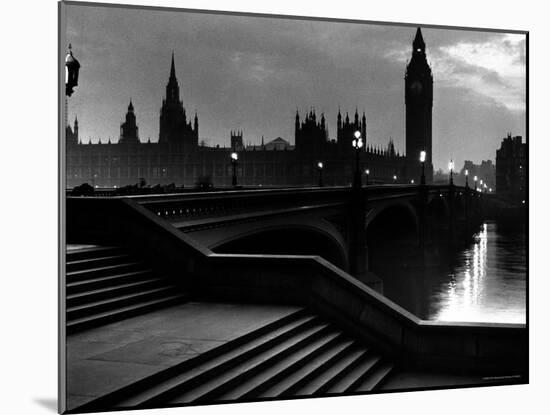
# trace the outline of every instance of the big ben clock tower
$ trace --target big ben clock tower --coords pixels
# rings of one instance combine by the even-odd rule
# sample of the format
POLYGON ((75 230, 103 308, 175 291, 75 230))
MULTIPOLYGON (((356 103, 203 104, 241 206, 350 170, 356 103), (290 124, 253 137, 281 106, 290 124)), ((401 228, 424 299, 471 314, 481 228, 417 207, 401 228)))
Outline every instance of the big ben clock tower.
POLYGON ((428 182, 432 181, 433 174, 432 155, 432 117, 433 95, 433 78, 431 70, 426 58, 425 45, 420 28, 418 28, 412 46, 412 56, 407 66, 405 77, 406 130, 406 154, 408 159, 418 161, 420 152, 426 150, 426 178, 428 182))

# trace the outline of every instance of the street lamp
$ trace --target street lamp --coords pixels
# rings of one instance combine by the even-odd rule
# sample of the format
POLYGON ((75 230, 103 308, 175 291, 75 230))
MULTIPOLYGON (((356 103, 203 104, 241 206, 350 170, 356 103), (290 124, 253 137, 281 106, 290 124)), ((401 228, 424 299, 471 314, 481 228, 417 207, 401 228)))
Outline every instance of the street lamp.
POLYGON ((467 188, 469 187, 468 178, 469 172, 467 168, 465 171, 465 187, 467 188))
POLYGON ((68 52, 65 59, 65 73, 66 95, 71 96, 74 91, 74 89, 78 84, 78 77, 80 65, 77 59, 73 56, 71 44, 69 43, 68 52))
POLYGON ((231 154, 232 172, 232 183, 233 187, 236 187, 237 185, 237 171, 238 155, 236 152, 232 152, 231 154))
POLYGON ((474 191, 478 190, 477 189, 477 180, 478 180, 477 176, 474 176, 474 191))
POLYGON ((454 163, 452 159, 451 159, 448 164, 449 172, 449 183, 452 187, 453 183, 453 177, 454 163))
POLYGON ((394 183, 395 184, 397 180, 397 175, 393 175, 393 179, 394 183))
POLYGON ((425 151, 421 151, 420 154, 420 160, 422 168, 421 173, 421 185, 425 185, 425 165, 426 153, 425 151))
POLYGON ((366 178, 366 185, 370 184, 369 183, 369 180, 370 170, 368 169, 365 170, 366 178))
POLYGON ((361 137, 361 132, 357 130, 354 134, 354 138, 352 142, 352 146, 353 146, 356 152, 356 162, 354 180, 354 187, 359 188, 361 187, 361 175, 359 169, 359 160, 361 148, 363 147, 363 140, 361 137))
POLYGON ((317 164, 318 169, 319 173, 319 187, 323 187, 322 173, 324 165, 323 166, 323 162, 319 161, 317 164))
POLYGON ((410 183, 413 184, 414 184, 414 179, 411 179, 410 183))

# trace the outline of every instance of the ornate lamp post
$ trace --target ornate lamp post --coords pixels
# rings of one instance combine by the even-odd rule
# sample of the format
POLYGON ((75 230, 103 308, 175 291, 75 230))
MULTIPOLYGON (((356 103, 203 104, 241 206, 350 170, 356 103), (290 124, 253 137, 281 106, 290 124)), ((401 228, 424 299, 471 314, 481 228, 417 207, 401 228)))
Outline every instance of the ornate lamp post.
POLYGON ((425 165, 426 153, 425 151, 421 151, 420 153, 421 171, 421 179, 420 183, 421 185, 425 185, 425 165))
POLYGON ((364 144, 361 136, 361 132, 357 130, 354 134, 355 139, 351 142, 356 152, 356 163, 354 177, 353 185, 356 189, 361 187, 361 174, 359 169, 360 151, 364 144))
POLYGON ((366 178, 366 184, 368 187, 369 181, 370 170, 368 169, 365 170, 366 178))
POLYGON ((323 162, 319 161, 317 164, 317 166, 319 173, 319 187, 323 187, 323 181, 322 174, 324 165, 323 162))
POLYGON ((66 96, 71 96, 74 91, 74 89, 78 84, 78 78, 80 65, 77 59, 73 56, 71 44, 69 43, 68 52, 65 59, 65 74, 66 96))
POLYGON ((465 175, 465 188, 468 189, 469 187, 468 179, 469 173, 468 169, 466 169, 464 173, 465 175))
POLYGON ((474 191, 477 191, 477 180, 478 180, 477 176, 474 176, 474 191))
POLYGON ((231 154, 232 172, 232 183, 233 187, 236 187, 237 185, 237 171, 238 155, 236 152, 232 152, 231 154))
POLYGON ((68 123, 68 97, 70 97, 74 91, 74 89, 78 84, 78 79, 80 64, 77 59, 73 56, 71 44, 69 44, 67 54, 65 58, 65 93, 64 124, 65 122, 64 130, 68 123))
POLYGON ((453 186, 453 177, 454 163, 452 159, 451 159, 448 164, 449 172, 449 185, 453 186))

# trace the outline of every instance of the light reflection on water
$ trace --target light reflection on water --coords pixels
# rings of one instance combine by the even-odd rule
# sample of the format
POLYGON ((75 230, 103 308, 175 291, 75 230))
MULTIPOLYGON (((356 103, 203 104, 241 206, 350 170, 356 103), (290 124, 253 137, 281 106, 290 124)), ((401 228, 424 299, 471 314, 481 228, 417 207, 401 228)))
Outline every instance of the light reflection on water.
POLYGON ((389 273, 384 278, 384 294, 423 319, 445 321, 519 323, 526 323, 526 243, 524 231, 512 231, 500 229, 496 223, 487 221, 476 236, 473 243, 458 252, 448 263, 404 270, 400 273, 392 270, 393 281, 389 281, 389 273))

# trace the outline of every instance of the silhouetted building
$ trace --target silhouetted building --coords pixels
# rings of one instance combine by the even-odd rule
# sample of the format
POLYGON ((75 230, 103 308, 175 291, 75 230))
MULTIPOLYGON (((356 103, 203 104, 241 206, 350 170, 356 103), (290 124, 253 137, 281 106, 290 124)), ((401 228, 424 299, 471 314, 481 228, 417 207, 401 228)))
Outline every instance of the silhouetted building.
POLYGON ((477 176, 479 182, 482 180, 488 187, 494 191, 496 186, 496 170, 492 160, 482 160, 480 164, 476 164, 469 160, 465 160, 463 168, 460 171, 455 178, 455 184, 460 185, 465 185, 465 170, 468 170, 469 177, 468 179, 470 186, 474 187, 474 177, 477 176))
POLYGON ((79 142, 79 132, 78 121, 77 117, 75 117, 74 126, 72 129, 71 126, 67 124, 66 127, 66 141, 68 146, 72 146, 78 144, 79 142))
POLYGON ((526 194, 527 154, 527 144, 522 142, 522 137, 518 136, 512 137, 510 132, 507 137, 502 140, 501 147, 496 152, 496 190, 498 195, 518 204, 525 200, 526 194))
POLYGON ((239 152, 237 172, 239 185, 313 185, 318 183, 317 162, 324 161, 323 180, 326 185, 349 185, 352 181, 355 153, 352 143, 356 131, 360 132, 366 145, 361 149, 361 170, 369 169, 369 183, 390 182, 409 183, 413 179, 418 180, 420 173, 419 150, 427 151, 426 175, 429 182, 432 176, 431 142, 432 78, 430 69, 426 61, 425 47, 419 28, 413 43, 413 54, 407 69, 406 80, 407 156, 398 154, 391 138, 387 147, 373 146, 373 139, 367 136, 366 113, 360 117, 356 108, 352 121, 347 112, 344 120, 339 109, 337 116, 337 140, 330 139, 327 121, 323 112, 318 119, 313 107, 301 118, 297 110, 295 118, 295 146, 280 137, 265 143, 263 136, 261 145, 246 145, 242 131, 230 131, 230 147, 204 146, 205 138, 199 139, 199 121, 196 112, 193 120, 188 120, 181 98, 173 54, 168 81, 160 112, 158 142, 140 142, 133 102, 129 104, 125 119, 120 128, 120 137, 117 143, 105 142, 83 144, 79 138, 78 122, 75 118, 74 127, 66 126, 67 146, 67 187, 73 187, 89 181, 99 187, 123 186, 137 183, 141 177, 150 185, 174 183, 178 185, 194 186, 199 178, 207 179, 215 186, 231 185, 232 172, 230 154, 233 150, 239 152))
POLYGON ((138 135, 138 127, 136 123, 136 117, 134 113, 134 108, 132 103, 130 99, 127 113, 126 115, 125 122, 121 124, 120 131, 120 135, 119 144, 138 144, 140 143, 138 135))
MULTIPOLYGON (((359 114, 356 108, 354 120, 350 121, 348 113, 346 113, 346 117, 343 122, 341 114, 339 109, 337 120, 337 139, 338 149, 341 154, 351 154, 355 152, 355 150, 352 145, 352 141, 356 138, 354 135, 356 131, 360 131, 362 139, 366 142, 368 141, 366 126, 366 117, 364 111, 361 121, 359 119, 359 114)), ((363 152, 367 151, 366 145, 362 150, 363 152)))
POLYGON ((245 148, 246 151, 259 151, 263 150, 268 151, 283 151, 294 150, 295 148, 289 141, 282 139, 284 138, 279 137, 266 143, 264 141, 264 137, 262 137, 262 141, 260 145, 252 144, 247 145, 245 148))
POLYGON ((196 113, 194 117, 193 126, 191 120, 187 121, 186 111, 180 98, 180 92, 175 70, 174 55, 172 54, 171 68, 168 82, 166 88, 166 96, 162 103, 160 115, 159 144, 166 143, 183 147, 183 151, 191 152, 196 150, 198 143, 198 117, 196 113))
POLYGON ((405 78, 406 131, 406 155, 411 160, 418 160, 421 151, 426 151, 426 180, 431 182, 433 169, 432 158, 432 118, 433 96, 433 78, 431 70, 426 57, 426 46, 419 27, 412 45, 412 56, 407 66, 405 78))
POLYGON ((243 140, 243 134, 242 130, 240 131, 231 131, 230 136, 231 150, 234 151, 241 151, 244 149, 243 140))
POLYGON ((305 115, 305 120, 300 123, 299 111, 296 112, 295 125, 295 149, 300 156, 311 155, 318 156, 326 153, 328 144, 328 131, 326 127, 324 114, 321 114, 321 119, 317 121, 315 110, 311 109, 309 113, 305 115))

